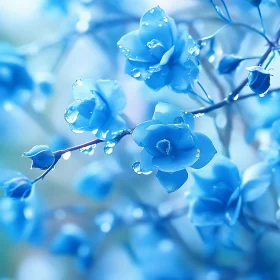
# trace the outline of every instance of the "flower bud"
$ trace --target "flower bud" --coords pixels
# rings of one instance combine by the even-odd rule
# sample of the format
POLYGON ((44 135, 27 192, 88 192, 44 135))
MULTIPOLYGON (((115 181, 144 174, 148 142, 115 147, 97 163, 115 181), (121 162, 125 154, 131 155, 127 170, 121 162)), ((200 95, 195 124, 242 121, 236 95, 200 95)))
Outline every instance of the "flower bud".
POLYGON ((260 66, 254 66, 246 68, 250 73, 249 72, 248 80, 249 86, 252 91, 258 94, 262 94, 266 92, 269 89, 270 85, 270 73, 266 70, 260 66))
POLYGON ((48 168, 54 163, 55 159, 54 155, 48 146, 44 145, 36 145, 29 151, 24 153, 23 155, 24 157, 28 157, 32 160, 32 164, 31 168, 38 168, 43 169, 43 170, 48 168))
POLYGON ((30 195, 32 188, 32 184, 30 180, 28 178, 24 177, 19 177, 10 180, 4 183, 5 195, 6 196, 11 198, 20 199, 26 198, 30 195))
POLYGON ((219 74, 228 74, 234 71, 239 65, 242 60, 242 58, 232 55, 225 55, 220 61, 217 69, 219 74))
POLYGON ((248 0, 248 2, 252 5, 257 7, 261 4, 262 0, 248 0))

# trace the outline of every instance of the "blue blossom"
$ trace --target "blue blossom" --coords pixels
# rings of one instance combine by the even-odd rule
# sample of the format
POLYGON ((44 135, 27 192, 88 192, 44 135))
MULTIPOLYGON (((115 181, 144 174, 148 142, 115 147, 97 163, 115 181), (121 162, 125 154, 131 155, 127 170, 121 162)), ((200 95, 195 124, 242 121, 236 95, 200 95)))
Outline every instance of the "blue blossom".
POLYGON ((194 118, 192 114, 183 112, 176 106, 165 103, 157 103, 152 120, 139 124, 133 132, 133 137, 135 141, 139 146, 144 148, 141 154, 141 171, 146 172, 150 172, 157 168, 157 177, 159 181, 169 193, 175 191, 184 184, 188 177, 186 168, 191 167, 197 169, 201 168, 210 162, 216 151, 210 139, 204 134, 193 131, 194 127, 194 118))
POLYGON ((174 91, 178 93, 187 93, 190 89, 194 80, 196 79, 199 73, 199 48, 191 36, 186 32, 178 34, 174 20, 166 15, 164 11, 158 5, 144 14, 141 19, 139 29, 131 32, 123 36, 118 43, 120 49, 127 59, 125 72, 135 79, 144 81, 152 89, 156 91, 168 85, 174 91))
POLYGON ((225 223, 231 225, 235 224, 239 216, 241 209, 243 203, 255 200, 261 196, 267 189, 270 186, 272 178, 271 173, 271 169, 266 163, 260 163, 252 166, 245 171, 241 179, 237 166, 227 158, 222 156, 217 156, 209 165, 202 169, 193 173, 195 181, 195 184, 192 189, 190 199, 191 201, 189 213, 189 220, 197 226, 210 226, 221 225, 225 223))
POLYGON ((32 91, 34 87, 34 83, 32 78, 29 73, 26 67, 24 59, 21 57, 13 47, 5 43, 1 43, 0 46, 0 102, 1 102, 7 99, 12 100, 16 102, 20 102, 20 94, 28 91, 32 91))
POLYGON ((125 96, 118 82, 109 80, 99 80, 95 82, 91 80, 77 80, 73 86, 73 93, 76 100, 67 108, 64 116, 66 121, 73 132, 81 133, 85 131, 91 131, 99 138, 112 138, 112 134, 115 132, 125 128, 125 122, 118 114, 124 109, 126 102, 125 96))
POLYGON ((60 231, 54 238, 51 243, 50 249, 52 253, 60 255, 69 255, 75 257, 77 262, 78 267, 82 270, 89 269, 92 263, 93 259, 93 254, 91 245, 85 233, 81 228, 76 225, 72 224, 66 224, 61 227, 60 231))
POLYGON ((94 163, 83 169, 80 173, 79 173, 75 183, 75 188, 81 193, 87 197, 94 199, 99 200, 106 198, 110 193, 112 189, 112 178, 108 173, 107 169, 99 163, 94 163))
POLYGON ((236 70, 240 63, 243 59, 239 57, 232 55, 227 55, 223 56, 218 65, 218 69, 217 69, 219 74, 229 74, 236 70))
POLYGON ((3 184, 3 187, 5 191, 5 196, 16 199, 23 199, 27 198, 31 194, 32 188, 32 183, 28 178, 24 177, 18 177, 7 181, 3 184))
POLYGON ((26 157, 30 158, 32 160, 32 164, 31 168, 34 168, 47 169, 53 164, 55 160, 55 156, 54 155, 48 146, 44 145, 35 145, 30 151, 23 153, 23 156, 26 157))
POLYGON ((261 4, 262 0, 248 0, 248 2, 252 5, 257 7, 261 4))
POLYGON ((266 70, 260 66, 255 66, 246 68, 249 72, 248 81, 249 86, 252 91, 258 94, 262 94, 266 92, 269 89, 270 85, 270 73, 266 70))

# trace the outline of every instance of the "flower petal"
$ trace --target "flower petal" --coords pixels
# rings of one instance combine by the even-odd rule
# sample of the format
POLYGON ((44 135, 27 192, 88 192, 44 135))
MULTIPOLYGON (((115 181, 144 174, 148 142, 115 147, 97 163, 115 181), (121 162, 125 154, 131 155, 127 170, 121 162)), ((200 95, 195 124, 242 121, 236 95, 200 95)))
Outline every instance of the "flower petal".
POLYGON ((160 71, 156 72, 153 73, 149 78, 145 80, 146 85, 155 91, 157 91, 159 90, 168 84, 167 80, 169 69, 169 67, 168 66, 164 66, 160 71))
POLYGON ((159 123, 159 122, 154 120, 150 120, 142 123, 138 125, 137 126, 133 131, 132 135, 134 140, 137 144, 137 145, 142 147, 144 145, 142 141, 146 137, 147 133, 147 131, 146 131, 149 126, 159 123))
POLYGON ((166 190, 169 193, 173 192, 177 190, 186 182, 188 178, 188 174, 186 170, 183 170, 171 173, 163 172, 159 170, 156 176, 160 183, 166 190))
POLYGON ((144 62, 151 62, 151 63, 156 65, 157 61, 152 55, 149 51, 149 49, 140 39, 139 31, 135 30, 123 36, 118 43, 118 45, 121 51, 126 57, 128 59, 133 61, 144 62))
POLYGON ((140 26, 139 33, 143 44, 146 44, 153 40, 158 40, 166 50, 170 49, 174 45, 177 38, 177 32, 176 25, 173 19, 169 17, 165 14, 164 10, 158 6, 151 9, 143 15, 140 22, 140 26))
POLYGON ((224 223, 225 219, 225 207, 223 203, 221 201, 213 199, 199 197, 192 201, 188 215, 189 218, 191 222, 197 226, 207 226, 220 225, 224 223))
POLYGON ((177 118, 181 118, 182 116, 182 112, 177 106, 167 103, 160 102, 156 105, 153 117, 153 119, 158 121, 164 124, 173 124, 175 119, 177 118))
POLYGON ((154 166, 152 161, 153 157, 152 155, 148 153, 144 148, 141 153, 141 171, 144 172, 148 172, 153 171, 155 170, 155 166, 154 166))
POLYGON ((166 172, 175 172, 184 169, 189 166, 193 164, 197 159, 199 156, 199 150, 195 148, 192 149, 180 151, 174 156, 162 156, 164 155, 159 156, 155 156, 153 159, 153 164, 160 170, 166 172))
POLYGON ((194 133, 195 137, 195 145, 199 148, 200 152, 200 156, 198 160, 195 164, 191 166, 192 168, 199 169, 203 167, 211 161, 211 160, 217 152, 211 140, 205 135, 201 133, 194 133))
POLYGON ((260 197, 268 188, 271 184, 272 180, 272 171, 270 166, 265 163, 259 163, 252 166, 245 171, 243 176, 241 188, 242 198, 246 201, 252 201, 260 197))

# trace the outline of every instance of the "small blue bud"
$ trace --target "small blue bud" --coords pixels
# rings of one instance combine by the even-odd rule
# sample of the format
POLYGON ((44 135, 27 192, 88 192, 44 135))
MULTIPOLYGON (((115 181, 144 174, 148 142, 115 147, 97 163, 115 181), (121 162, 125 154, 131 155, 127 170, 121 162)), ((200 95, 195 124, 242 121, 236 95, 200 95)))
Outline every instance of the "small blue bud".
POLYGON ((44 145, 35 145, 30 151, 23 153, 24 158, 25 157, 29 157, 32 161, 32 165, 31 168, 35 168, 46 169, 48 168, 54 163, 55 157, 54 155, 48 146, 44 145))
POLYGON ((5 195, 6 196, 12 198, 18 199, 22 199, 27 198, 30 194, 32 190, 32 184, 31 182, 28 178, 24 177, 19 177, 10 180, 4 183, 5 195))
POLYGON ((258 94, 262 94, 266 92, 269 89, 270 85, 270 73, 266 70, 260 66, 254 66, 246 68, 250 73, 249 72, 248 80, 249 86, 252 91, 258 94))
POLYGON ((248 0, 248 2, 252 5, 257 7, 261 4, 262 0, 248 0))
POLYGON ((220 61, 217 69, 219 74, 228 74, 234 71, 238 67, 240 63, 243 59, 239 57, 232 55, 225 55, 220 61))

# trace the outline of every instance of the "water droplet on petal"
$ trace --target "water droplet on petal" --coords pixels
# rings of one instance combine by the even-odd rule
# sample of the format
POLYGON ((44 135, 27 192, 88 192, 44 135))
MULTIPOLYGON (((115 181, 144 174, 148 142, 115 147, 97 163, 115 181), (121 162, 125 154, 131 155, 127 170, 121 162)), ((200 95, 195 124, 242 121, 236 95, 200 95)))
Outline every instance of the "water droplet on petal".
POLYGON ((168 21, 167 17, 163 17, 163 21, 167 23, 168 21))
POLYGON ((160 41, 156 39, 153 39, 147 43, 148 48, 156 48, 158 46, 163 46, 160 41))
POLYGON ((134 162, 132 166, 133 169, 135 173, 140 175, 141 173, 142 175, 141 169, 141 165, 139 161, 135 162, 134 162))
POLYGON ((67 123, 72 124, 76 122, 78 115, 78 111, 75 106, 70 106, 66 111, 64 117, 65 115, 65 119, 67 123))
POLYGON ((141 72, 136 68, 135 68, 131 70, 131 73, 132 77, 136 78, 140 78, 141 74, 141 72))
POLYGON ((141 170, 141 165, 139 161, 135 162, 134 162, 132 166, 133 169, 135 173, 139 175, 143 174, 144 175, 148 175, 152 173, 152 171, 144 172, 141 170))
POLYGON ((111 147, 105 146, 104 148, 104 152, 107 154, 111 154, 113 152, 113 148, 111 147))
POLYGON ((150 9, 149 11, 152 15, 154 13, 154 9, 150 9))

